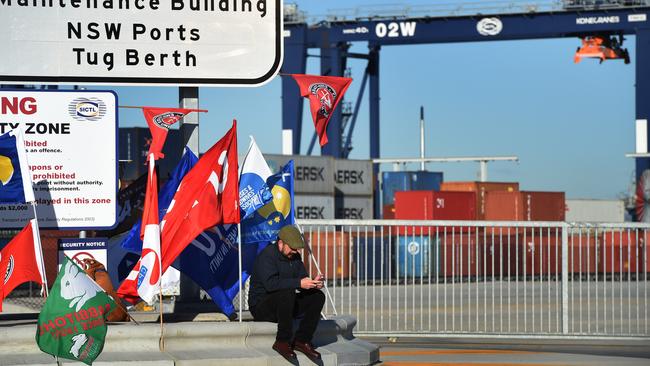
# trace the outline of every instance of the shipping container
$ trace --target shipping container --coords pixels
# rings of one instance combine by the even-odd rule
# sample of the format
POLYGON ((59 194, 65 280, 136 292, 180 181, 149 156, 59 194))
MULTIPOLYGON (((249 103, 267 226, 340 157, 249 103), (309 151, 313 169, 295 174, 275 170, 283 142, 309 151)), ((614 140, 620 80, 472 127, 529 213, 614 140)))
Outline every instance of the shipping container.
MULTIPOLYGON (((569 236, 568 241, 568 247, 569 257, 568 270, 571 275, 583 277, 587 276, 591 277, 596 275, 599 261, 599 251, 602 251, 602 236, 594 231, 587 231, 580 234, 576 233, 569 236)), ((561 239, 558 243, 560 253, 557 258, 558 274, 561 273, 561 239)))
POLYGON ((401 220, 475 220, 476 216, 475 203, 475 193, 471 192, 446 192, 424 191, 395 192, 395 218, 401 220))
POLYGON ((483 273, 483 258, 484 248, 478 245, 482 242, 478 239, 482 236, 476 233, 457 233, 451 232, 440 236, 440 273, 444 276, 449 278, 453 281, 471 276, 481 276, 483 273))
MULTIPOLYGON (((475 220, 476 215, 475 206, 475 193, 471 192, 446 192, 424 191, 395 192, 395 219, 402 220, 475 220)), ((428 235, 435 232, 437 226, 425 227, 419 227, 399 227, 397 233, 411 235, 420 235, 421 233, 428 235)), ((467 232, 474 231, 475 228, 465 227, 461 228, 457 227, 439 227, 439 231, 448 230, 454 230, 467 232)))
POLYGON ((535 230, 531 233, 520 234, 519 239, 521 244, 518 248, 518 252, 521 257, 519 265, 519 273, 531 276, 554 276, 561 272, 561 244, 562 234, 553 232, 549 234, 547 230, 543 229, 541 230, 535 230))
POLYGON ((492 221, 502 220, 511 221, 564 221, 565 217, 565 196, 564 192, 550 192, 528 191, 511 192, 499 191, 487 191, 485 201, 485 220, 492 221))
POLYGON ((372 196, 374 190, 373 165, 371 160, 361 160, 339 159, 334 159, 334 175, 335 193, 338 195, 347 195, 372 196))
POLYGON ((330 195, 315 195, 294 194, 294 203, 295 215, 297 219, 334 219, 334 197, 330 195))
POLYGON ((645 243, 650 236, 632 229, 625 229, 623 230, 606 231, 603 235, 602 245, 599 257, 599 272, 603 273, 607 275, 621 276, 625 277, 629 274, 633 275, 643 272, 643 267, 644 263, 639 263, 643 260, 645 248, 645 243))
MULTIPOLYGON (((311 250, 321 272, 327 280, 348 280, 352 264, 350 261, 351 242, 349 233, 320 230, 315 229, 305 233, 305 238, 311 250)), ((318 274, 317 266, 311 259, 307 250, 303 250, 303 261, 308 272, 312 278, 318 274)))
POLYGON ((335 219, 373 219, 373 196, 362 196, 338 195, 335 196, 335 219))
POLYGON ((601 200, 579 199, 566 199, 566 221, 571 222, 597 222, 620 223, 625 221, 625 206, 623 200, 601 200))
POLYGON ((439 269, 438 240, 432 240, 430 237, 418 235, 398 235, 396 242, 393 268, 400 278, 418 281, 422 279, 437 276, 439 269))
POLYGON ((395 211, 394 204, 390 204, 388 205, 384 205, 382 211, 382 218, 386 220, 390 220, 395 219, 395 211))
POLYGON ((485 263, 479 263, 479 274, 497 278, 516 277, 523 274, 522 259, 524 254, 523 247, 523 239, 518 236, 514 230, 507 230, 507 228, 497 228, 490 233, 479 234, 478 241, 478 247, 480 252, 485 259, 485 263))
POLYGON ((440 189, 441 191, 474 192, 476 195, 476 219, 481 220, 485 219, 485 202, 486 192, 493 191, 501 191, 512 192, 519 191, 519 183, 515 182, 489 182, 467 181, 451 181, 449 182, 442 182, 440 189))
POLYGON ((389 272, 390 268, 389 266, 390 250, 395 245, 390 236, 388 236, 388 231, 384 230, 383 235, 381 231, 352 231, 352 260, 355 264, 353 274, 353 276, 360 280, 381 279, 388 279, 394 277, 389 272))
POLYGON ((443 179, 443 172, 413 171, 398 171, 396 172, 382 172, 382 180, 381 184, 382 196, 382 205, 394 204, 394 193, 398 191, 425 190, 440 191, 440 185, 443 179))
POLYGON ((289 160, 294 160, 294 192, 298 194, 317 194, 334 195, 334 158, 327 156, 313 156, 289 155, 263 154, 269 166, 274 173, 279 171, 289 160))

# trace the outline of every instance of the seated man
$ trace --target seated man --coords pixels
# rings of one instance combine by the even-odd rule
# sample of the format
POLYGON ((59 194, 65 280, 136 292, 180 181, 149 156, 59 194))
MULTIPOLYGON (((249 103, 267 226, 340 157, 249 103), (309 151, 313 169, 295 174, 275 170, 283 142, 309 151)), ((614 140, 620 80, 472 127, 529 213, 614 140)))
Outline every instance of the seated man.
POLYGON ((322 275, 313 279, 309 278, 301 258, 297 251, 305 246, 303 238, 296 226, 289 225, 282 228, 279 232, 277 242, 269 245, 261 252, 256 259, 251 276, 248 304, 253 318, 257 321, 278 322, 278 328, 273 349, 289 360, 296 357, 294 350, 298 350, 313 360, 320 359, 320 355, 311 343, 312 338, 318 324, 326 296, 320 290, 323 286, 322 275), (294 316, 303 316, 292 343, 292 328, 294 316))

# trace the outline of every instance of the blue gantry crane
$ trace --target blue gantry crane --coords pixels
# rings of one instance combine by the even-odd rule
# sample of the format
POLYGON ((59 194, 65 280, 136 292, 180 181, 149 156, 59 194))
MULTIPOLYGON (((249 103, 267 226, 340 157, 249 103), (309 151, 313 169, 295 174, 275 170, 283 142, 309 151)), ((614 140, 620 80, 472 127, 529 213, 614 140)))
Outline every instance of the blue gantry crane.
MULTIPOLYGON (((636 71, 636 120, 648 120, 650 116, 650 14, 650 0, 564 0, 558 8, 541 9, 533 5, 482 15, 479 9, 460 15, 409 16, 407 12, 390 15, 372 15, 332 18, 311 25, 300 19, 293 21, 286 16, 296 15, 292 8, 285 8, 285 33, 283 73, 305 73, 308 49, 320 49, 320 75, 344 76, 348 58, 367 59, 367 65, 361 82, 359 95, 353 111, 336 109, 328 127, 329 144, 322 148, 321 154, 342 158, 347 157, 351 147, 350 141, 360 101, 368 84, 369 102, 370 158, 380 158, 380 117, 379 110, 380 72, 380 55, 382 47, 396 45, 537 39, 571 37, 583 39, 583 47, 578 49, 576 60, 586 57, 597 57, 601 59, 623 58, 628 54, 620 45, 624 35, 636 35, 636 52, 632 60, 636 71), (349 53, 352 42, 365 42, 368 46, 368 53, 349 53), (343 131, 344 117, 348 117, 347 132, 343 131)), ((301 145, 303 99, 299 97, 298 89, 292 78, 284 77, 282 83, 282 128, 293 130, 293 154, 299 154, 301 145)), ((650 157, 636 157, 637 182, 640 175, 650 168, 650 157)))

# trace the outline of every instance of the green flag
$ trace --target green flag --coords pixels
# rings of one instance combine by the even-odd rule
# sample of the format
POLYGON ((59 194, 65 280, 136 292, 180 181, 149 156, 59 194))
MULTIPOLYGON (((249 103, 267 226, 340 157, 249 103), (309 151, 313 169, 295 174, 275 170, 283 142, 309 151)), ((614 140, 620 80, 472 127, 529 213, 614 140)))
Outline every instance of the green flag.
POLYGON ((107 294, 78 266, 66 257, 54 284, 38 318, 36 341, 40 349, 46 353, 63 358, 80 361, 89 365, 97 358, 103 349, 107 328, 105 321, 107 315, 117 307, 115 301, 107 294))

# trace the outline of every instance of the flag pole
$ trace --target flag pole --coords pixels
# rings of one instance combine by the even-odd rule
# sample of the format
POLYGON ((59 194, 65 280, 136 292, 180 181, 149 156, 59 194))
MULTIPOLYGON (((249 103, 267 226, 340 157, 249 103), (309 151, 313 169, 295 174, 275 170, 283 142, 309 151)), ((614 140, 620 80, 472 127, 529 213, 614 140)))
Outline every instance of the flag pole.
MULTIPOLYGON (((161 351, 164 351, 164 331, 163 308, 162 281, 162 252, 162 248, 159 248, 160 254, 156 256, 158 260, 159 276, 160 276, 159 283, 159 301, 160 323, 160 330, 159 347, 161 351)), ((152 153, 150 153, 148 158, 149 168, 149 179, 151 178, 152 170, 155 170, 155 155, 152 153)), ((158 243, 160 243, 161 236, 159 231, 158 234, 158 243)), ((156 179, 158 181, 158 176, 156 173, 156 179)), ((155 200, 158 200, 158 197, 155 197, 155 200)), ((156 180, 155 184, 159 184, 156 180)), ((155 213, 158 215, 158 212, 155 213)))
POLYGON ((238 233, 238 260, 239 272, 238 270, 239 276, 239 322, 242 322, 243 304, 243 297, 244 295, 242 289, 242 272, 243 268, 242 261, 242 252, 241 227, 241 223, 237 223, 238 233))
POLYGON ((44 263, 44 257, 40 237, 40 232, 36 208, 36 203, 31 176, 29 172, 29 164, 24 144, 23 133, 22 129, 18 128, 16 135, 16 141, 21 173, 23 177, 23 190, 26 202, 28 202, 32 207, 34 217, 33 225, 31 219, 29 224, 34 226, 32 228, 34 234, 32 238, 37 246, 40 254, 38 266, 42 276, 43 283, 43 287, 42 291, 45 295, 45 297, 49 296, 49 292, 44 263))
MULTIPOLYGON (((332 297, 326 284, 326 281, 323 281, 323 287, 326 293, 328 299, 329 299, 335 315, 338 315, 338 313, 332 297)), ((311 259, 315 265, 316 268, 319 275, 323 275, 319 267, 319 265, 313 254, 313 252, 310 245, 306 243, 306 247, 309 253, 311 259)), ((325 319, 326 319, 325 315, 323 315, 325 319)))
MULTIPOLYGON (((315 257, 311 248, 310 244, 305 241, 305 246, 309 254, 310 258, 313 262, 319 275, 322 275, 319 265, 315 257)), ((323 281, 323 287, 326 293, 326 297, 329 299, 335 315, 338 315, 335 304, 327 286, 325 281, 323 281)), ((296 225, 299 229, 304 238, 304 232, 301 226, 297 222, 296 225)), ((327 319, 324 313, 322 313, 323 317, 327 319)))
POLYGON ((162 292, 162 286, 160 286, 159 290, 159 294, 160 314, 160 329, 161 335, 159 341, 159 347, 161 351, 164 351, 164 334, 163 313, 163 306, 162 297, 163 299, 162 292))
POLYGON ((44 280, 43 286, 44 292, 46 299, 49 295, 49 288, 47 280, 47 276, 45 270, 44 263, 44 259, 42 247, 40 237, 40 229, 38 224, 38 220, 36 210, 36 202, 29 202, 32 207, 34 215, 34 219, 35 233, 34 239, 36 240, 38 248, 40 252, 40 259, 38 264, 41 272, 43 276, 43 282, 44 280))

